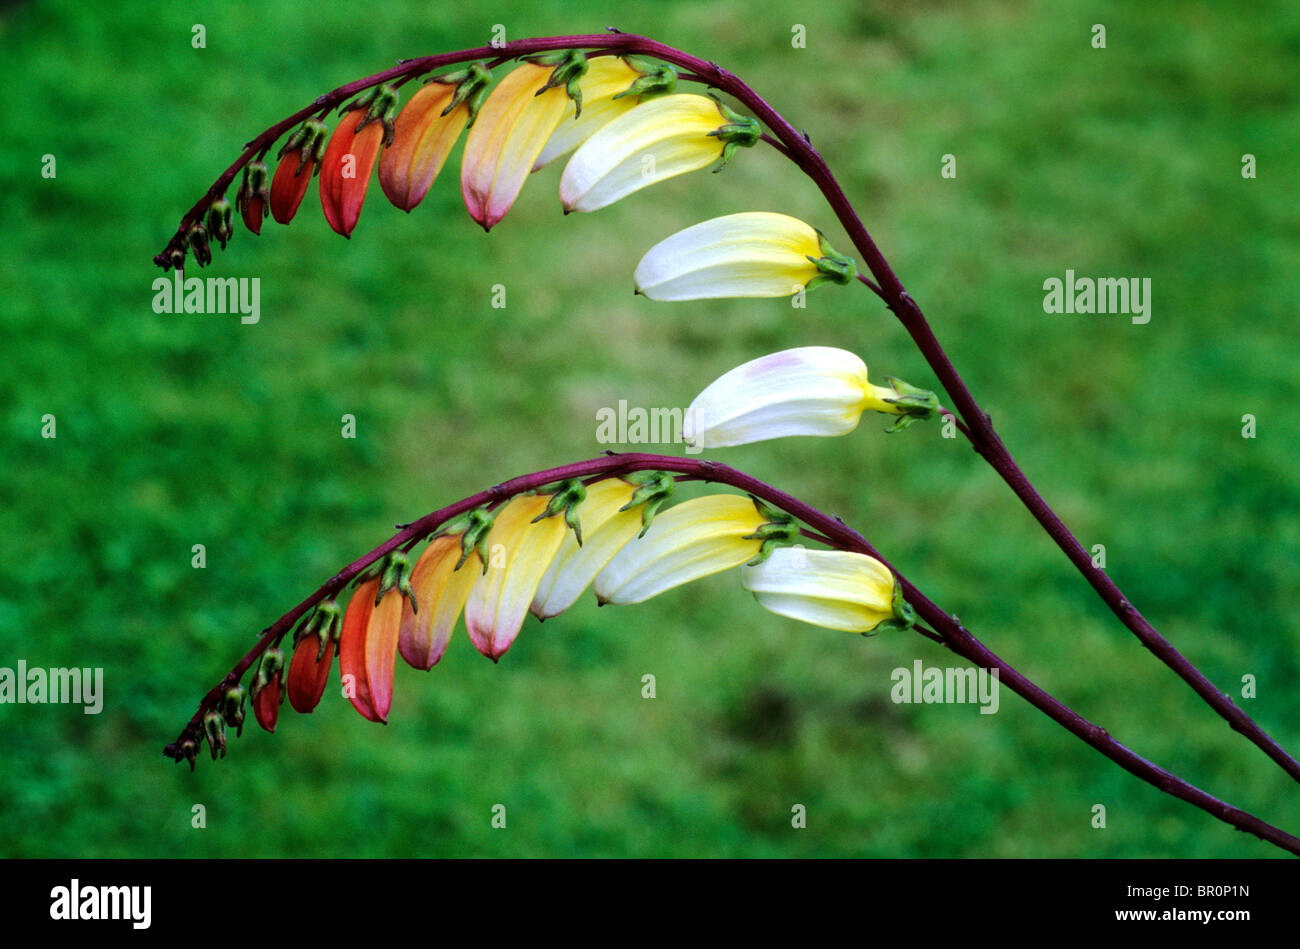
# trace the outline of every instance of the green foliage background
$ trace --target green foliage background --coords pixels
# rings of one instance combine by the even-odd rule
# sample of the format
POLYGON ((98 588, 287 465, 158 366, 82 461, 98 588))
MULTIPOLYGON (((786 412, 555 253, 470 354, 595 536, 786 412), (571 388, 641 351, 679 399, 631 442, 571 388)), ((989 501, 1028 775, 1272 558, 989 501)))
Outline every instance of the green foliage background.
MULTIPOLYGON (((560 216, 557 166, 536 175, 504 223, 486 237, 463 211, 454 164, 411 216, 388 207, 376 187, 350 243, 328 231, 312 192, 291 231, 268 222, 260 239, 241 231, 207 274, 261 277, 262 322, 152 313, 153 258, 185 210, 252 135, 325 91, 407 57, 479 44, 499 22, 512 38, 618 27, 652 35, 737 71, 814 139, 1029 475, 1146 614, 1220 686, 1238 696, 1242 675, 1257 676, 1259 697, 1242 703, 1282 744, 1300 750, 1298 514, 1295 324, 1300 248, 1295 186, 1300 7, 1099 2, 901 3, 480 3, 86 4, 62 0, 0 10, 0 45, 12 84, 0 121, 0 332, 0 665, 103 666, 108 698, 99 717, 68 706, 0 705, 0 853, 10 856, 544 855, 549 856, 1272 856, 1277 852, 1128 776, 1004 689, 999 713, 889 701, 891 669, 950 658, 919 636, 849 637, 763 613, 728 574, 678 590, 641 607, 599 610, 588 600, 545 627, 530 621, 499 667, 476 655, 462 631, 431 674, 401 668, 390 726, 366 724, 332 691, 311 719, 284 710, 277 735, 247 730, 225 761, 190 772, 160 756, 203 694, 265 625, 400 523, 515 474, 597 454, 594 411, 604 405, 683 406, 721 371, 773 349, 818 343, 857 350, 876 372, 936 384, 898 325, 862 288, 817 290, 801 312, 782 300, 653 304, 628 292, 638 256, 661 237, 717 213, 775 209, 808 219, 849 247, 813 187, 769 148, 742 154, 722 175, 686 175, 593 215, 560 216), (1044 315, 1042 281, 1071 267, 1081 275, 1150 276, 1154 318, 1044 315), (339 438, 343 413, 358 417, 358 439, 339 438), (1090 48, 1091 24, 1107 26, 1107 49, 1090 48), (57 416, 58 439, 40 438, 42 414, 57 416), (207 569, 190 568, 193 543, 207 545, 207 569), (191 24, 206 25, 207 49, 191 49, 191 24), (508 829, 489 827, 495 803, 507 805, 508 829), (957 156, 958 178, 940 179, 943 154, 957 156), (807 829, 791 829, 791 805, 807 806, 807 829), (1258 156, 1257 180, 1239 174, 1245 152, 1258 156), (489 307, 494 283, 507 286, 507 309, 489 307), (643 674, 657 676, 658 698, 640 698, 643 674), (792 24, 807 26, 807 49, 791 48, 792 24), (1092 805, 1107 806, 1107 829, 1090 827, 1092 805), (43 154, 57 156, 57 179, 40 177, 43 154), (1258 438, 1242 439, 1242 414, 1257 417, 1258 438), (192 805, 206 806, 207 829, 191 829, 192 805)), ((850 438, 763 443, 714 455, 843 516, 1010 662, 1143 754, 1293 832, 1300 830, 1300 790, 1159 664, 1113 619, 992 473, 933 423, 887 438, 870 418, 850 438)))

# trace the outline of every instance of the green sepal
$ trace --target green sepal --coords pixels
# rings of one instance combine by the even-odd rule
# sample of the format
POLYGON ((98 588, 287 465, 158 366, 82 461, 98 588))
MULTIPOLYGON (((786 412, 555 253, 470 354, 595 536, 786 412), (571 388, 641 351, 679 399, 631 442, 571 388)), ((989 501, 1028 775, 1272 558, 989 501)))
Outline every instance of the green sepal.
POLYGON ((210 263, 212 259, 208 232, 204 224, 198 223, 191 227, 186 236, 186 241, 193 252, 196 263, 201 267, 205 266, 210 263))
POLYGON ((217 759, 219 753, 222 758, 226 753, 226 745, 225 722, 221 714, 215 711, 210 711, 204 715, 203 724, 203 729, 208 742, 213 760, 217 759))
POLYGON ((795 540, 799 535, 799 530, 792 515, 774 508, 750 494, 750 499, 766 522, 753 533, 745 536, 745 540, 756 539, 762 541, 758 552, 754 559, 748 562, 747 566, 756 566, 769 558, 773 549, 779 544, 795 540))
POLYGON ((410 582, 412 564, 409 556, 405 551, 398 550, 390 553, 385 558, 380 576, 380 583, 375 600, 375 606, 378 607, 383 597, 389 592, 395 589, 402 595, 408 598, 414 612, 418 612, 418 604, 410 582))
MULTIPOLYGON (((267 649, 263 654, 250 684, 250 697, 255 701, 260 693, 285 669, 285 653, 275 645, 267 649)), ((281 692, 281 702, 285 693, 281 692)))
POLYGON ((837 252, 830 244, 822 232, 817 230, 821 253, 820 257, 806 257, 820 272, 808 282, 805 289, 810 289, 828 282, 843 285, 850 283, 857 275, 856 263, 852 257, 837 252))
POLYGON ((642 528, 637 537, 644 537, 658 511, 673 492, 676 481, 670 473, 659 471, 641 471, 622 476, 622 480, 637 487, 630 499, 619 511, 621 513, 642 504, 642 528))
POLYGON ((905 631, 910 629, 914 626, 917 617, 914 608, 906 600, 903 593, 902 585, 895 576, 892 602, 893 618, 882 621, 863 635, 871 635, 888 631, 905 631))
POLYGON ((736 149, 740 147, 752 147, 761 137, 761 127, 756 118, 742 115, 729 108, 716 94, 708 93, 714 99, 721 114, 726 121, 724 125, 706 134, 724 142, 720 163, 713 169, 714 173, 720 172, 730 161, 736 149))
POLYGON ((580 479, 569 479, 561 484, 551 497, 545 510, 530 522, 535 523, 563 512, 565 522, 574 532, 578 545, 582 546, 582 538, 579 520, 576 511, 576 506, 586 498, 586 489, 580 479))
POLYGON ((585 54, 578 50, 562 51, 557 60, 557 54, 544 54, 522 57, 525 61, 538 65, 554 67, 548 80, 534 95, 539 95, 550 89, 564 86, 567 94, 575 105, 575 119, 581 117, 582 95, 579 81, 588 70, 588 62, 585 54))
POLYGON ((341 634, 343 610, 333 598, 320 602, 300 625, 294 636, 293 642, 295 646, 304 638, 314 634, 318 636, 319 644, 316 662, 322 661, 327 644, 332 641, 337 643, 341 634))
POLYGON ((382 83, 362 96, 340 107, 339 113, 355 111, 362 108, 366 109, 366 114, 354 130, 354 135, 359 133, 370 124, 377 121, 381 123, 384 129, 383 142, 384 146, 392 145, 394 133, 394 125, 399 95, 395 87, 388 83, 382 83))
POLYGON ((236 728, 238 736, 242 735, 242 727, 245 716, 245 703, 247 696, 246 690, 239 684, 225 691, 220 701, 220 710, 222 718, 227 725, 236 728))
POLYGON ((267 167, 261 160, 255 160, 245 167, 241 184, 236 196, 235 206, 242 214, 249 202, 256 198, 260 198, 263 202, 262 213, 263 218, 269 213, 269 175, 267 167))
POLYGON ((675 89, 678 76, 677 70, 671 65, 666 63, 656 63, 637 57, 623 57, 625 63, 642 75, 627 88, 611 98, 616 100, 629 96, 635 96, 642 99, 669 93, 675 89))
POLYGON ((313 175, 319 170, 319 164, 326 150, 330 129, 322 122, 315 119, 308 119, 292 133, 277 153, 277 159, 281 159, 290 151, 299 150, 298 166, 295 170, 295 178, 300 174, 309 160, 314 161, 313 175))
POLYGON ((486 97, 491 79, 491 73, 482 61, 476 61, 465 68, 451 73, 435 76, 425 80, 425 84, 436 82, 447 84, 454 84, 456 88, 449 103, 440 114, 445 117, 461 104, 467 102, 468 117, 467 128, 472 126, 486 97))
POLYGON ((211 203, 208 209, 206 219, 206 228, 211 237, 219 242, 223 250, 233 235, 233 208, 230 202, 224 197, 220 197, 211 203))
POLYGON ((494 515, 484 508, 479 507, 471 510, 455 518, 441 529, 436 536, 454 533, 460 533, 462 551, 454 569, 459 570, 464 564, 470 553, 475 551, 479 554, 483 573, 487 574, 488 562, 486 544, 488 533, 494 522, 494 515))
POLYGON ((899 418, 885 429, 886 434, 903 431, 916 421, 930 418, 939 411, 939 401, 937 395, 932 391, 921 389, 893 376, 886 376, 885 381, 897 396, 883 399, 883 401, 898 408, 899 418))

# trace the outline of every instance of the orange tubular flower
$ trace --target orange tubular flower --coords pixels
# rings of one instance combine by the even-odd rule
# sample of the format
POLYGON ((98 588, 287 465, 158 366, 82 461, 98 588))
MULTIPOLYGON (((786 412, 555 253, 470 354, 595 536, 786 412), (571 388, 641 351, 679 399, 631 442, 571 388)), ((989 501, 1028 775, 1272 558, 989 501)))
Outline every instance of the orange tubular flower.
POLYGON ((458 568, 462 555, 462 534, 448 534, 434 539, 420 556, 412 573, 411 584, 418 610, 409 601, 403 607, 398 646, 401 655, 412 667, 424 670, 431 669, 441 659, 473 584, 482 575, 482 564, 477 552, 471 551, 458 568))
POLYGON ((487 69, 477 63, 460 72, 437 77, 412 97, 396 119, 392 145, 383 151, 379 166, 379 180, 384 193, 397 208, 409 212, 423 200, 442 168, 448 155, 468 123, 473 119, 481 94, 490 78, 487 69))
POLYGON ((322 157, 328 133, 327 127, 319 121, 309 120, 293 133, 279 152, 279 162, 271 184, 269 203, 272 216, 279 223, 288 225, 296 213, 322 157))
POLYGON ((562 119, 572 93, 577 91, 577 80, 586 69, 586 60, 581 53, 571 52, 554 67, 525 62, 506 75, 487 98, 467 138, 462 167, 462 192, 469 214, 488 231, 504 217, 518 195, 536 160, 562 119))
POLYGON ((391 113, 396 104, 396 92, 386 85, 379 87, 368 97, 351 104, 345 117, 331 137, 321 162, 320 195, 325 217, 332 229, 344 237, 350 237, 359 218, 375 163, 383 146, 392 142, 394 125, 391 113))

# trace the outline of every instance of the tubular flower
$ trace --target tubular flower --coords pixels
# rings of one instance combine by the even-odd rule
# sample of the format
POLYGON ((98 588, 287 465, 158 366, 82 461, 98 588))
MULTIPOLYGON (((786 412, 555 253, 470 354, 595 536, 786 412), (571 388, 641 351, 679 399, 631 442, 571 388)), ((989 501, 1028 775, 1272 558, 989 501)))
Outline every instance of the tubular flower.
POLYGON ((391 87, 382 84, 366 97, 346 106, 347 114, 331 136, 321 162, 320 191, 323 212, 331 228, 344 237, 349 237, 356 225, 363 205, 375 162, 384 145, 392 142, 394 126, 391 114, 396 105, 397 95, 391 87))
POLYGON ((753 145, 761 133, 755 119, 739 116, 713 98, 692 94, 673 94, 649 100, 604 126, 575 151, 564 171, 560 186, 560 197, 565 211, 595 211, 651 184, 704 167, 721 159, 719 168, 727 162, 737 147, 753 145))
POLYGON ((587 73, 580 80, 581 108, 576 101, 570 103, 556 129, 533 164, 534 172, 581 145, 606 124, 635 107, 641 97, 671 90, 676 80, 676 71, 670 66, 642 66, 637 61, 611 56, 603 56, 590 59, 587 73))
POLYGON ((641 502, 637 500, 638 486, 618 478, 609 478, 588 486, 586 499, 575 508, 583 539, 580 545, 575 535, 566 534, 537 588, 530 610, 540 621, 556 616, 568 609, 616 554, 642 529, 643 515, 641 502))
POLYGON ((883 624, 911 625, 914 619, 911 607, 902 598, 901 587, 892 573, 882 562, 864 554, 835 550, 807 550, 786 547, 778 549, 763 563, 742 568, 741 577, 743 587, 753 592, 758 603, 771 612, 825 628, 861 633, 877 630, 883 624))
POLYGON ((852 259, 836 252, 820 232, 796 218, 770 212, 745 212, 707 220, 674 234, 651 248, 641 259, 634 274, 635 290, 653 300, 674 301, 736 297, 787 297, 827 281, 842 284, 852 281, 857 270, 852 259))
POLYGON ((273 218, 279 223, 288 225, 296 213, 324 154, 329 130, 323 123, 315 120, 308 120, 294 132, 279 151, 279 162, 271 185, 269 203, 273 218))
POLYGON ((262 223, 267 213, 270 198, 268 190, 268 171, 264 163, 259 160, 250 163, 245 169, 243 178, 236 199, 236 206, 249 230, 259 235, 262 223))
POLYGON ((462 166, 462 193, 470 216, 488 231, 504 217, 518 195, 535 161, 561 120, 572 95, 577 94, 576 81, 586 69, 586 59, 581 53, 572 52, 552 68, 533 62, 525 62, 506 75, 486 99, 467 138, 462 166))
POLYGON ((342 614, 335 601, 329 600, 320 604, 304 624, 295 640, 295 646, 287 678, 287 691, 291 706, 300 713, 311 713, 318 704, 324 692, 340 632, 342 614))
POLYGON ((696 448, 726 447, 793 435, 839 436, 856 429, 861 415, 867 409, 900 416, 890 431, 937 411, 937 397, 888 376, 890 388, 870 384, 865 363, 853 353, 831 347, 801 347, 767 355, 743 364, 721 376, 696 397, 684 416, 683 435, 687 445, 696 448))
POLYGON ((551 497, 544 495, 520 495, 507 502, 497 515, 485 541, 488 554, 486 572, 479 576, 470 591, 465 608, 466 625, 471 640, 480 652, 496 661, 509 649, 518 633, 543 576, 563 541, 567 528, 566 517, 549 516, 551 497))
POLYGON ((398 648, 405 661, 413 667, 425 670, 431 669, 441 658, 463 609, 471 588, 483 571, 479 554, 472 550, 462 559, 462 534, 448 534, 434 538, 417 561, 411 577, 414 600, 403 607, 398 644, 398 648))
POLYGON ((396 552, 388 555, 378 576, 358 586, 344 616, 340 644, 340 668, 347 696, 358 711, 369 720, 385 723, 391 706, 393 680, 404 602, 414 596, 409 577, 411 564, 404 553, 396 552))
POLYGON ((789 517, 772 512, 751 498, 727 494, 696 497, 659 514, 644 535, 628 543, 595 577, 595 590, 599 603, 637 604, 675 587, 764 556, 774 541, 792 539, 798 533, 789 517))
POLYGON ((284 667, 284 652, 276 647, 270 647, 264 653, 253 680, 250 691, 254 714, 258 723, 264 730, 273 733, 277 724, 279 707, 283 700, 282 682, 284 667))
POLYGON ((435 77, 411 98, 396 119, 392 145, 383 152, 379 165, 379 180, 384 193, 396 207, 409 212, 423 200, 443 166, 448 155, 478 107, 478 100, 490 77, 485 67, 477 62, 465 70, 435 77))

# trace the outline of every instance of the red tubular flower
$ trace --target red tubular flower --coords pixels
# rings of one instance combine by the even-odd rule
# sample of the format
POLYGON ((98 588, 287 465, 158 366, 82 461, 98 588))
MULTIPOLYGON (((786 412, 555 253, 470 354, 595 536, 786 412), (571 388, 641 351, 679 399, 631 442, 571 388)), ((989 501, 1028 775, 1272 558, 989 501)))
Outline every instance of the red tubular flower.
POLYGON ((279 707, 283 699, 282 682, 284 662, 284 654, 279 648, 271 647, 264 654, 251 688, 251 693, 254 715, 259 725, 267 731, 273 733, 277 724, 279 707))
POLYGON ((380 579, 376 578, 357 587, 344 615, 339 646, 340 670, 343 678, 344 692, 358 712, 373 722, 379 720, 375 713, 366 671, 366 635, 380 583, 380 579))
POLYGON ((304 627, 296 643, 287 678, 287 691, 291 706, 300 713, 310 713, 318 705, 326 687, 337 640, 339 608, 332 600, 319 605, 304 627))
POLYGON ((244 176, 236 198, 236 206, 240 212, 244 222, 250 231, 259 235, 263 220, 268 212, 269 195, 267 186, 268 172, 266 165, 262 161, 258 160, 250 163, 245 169, 244 176))
POLYGON ((275 221, 288 225, 296 213, 322 157, 329 130, 322 122, 309 120, 293 133, 279 152, 280 160, 271 184, 269 199, 271 213, 275 221))
POLYGON ((375 89, 369 96, 352 104, 344 118, 330 139, 321 163, 320 192, 323 211, 331 229, 348 238, 358 221, 375 163, 382 148, 393 141, 394 121, 392 116, 398 96, 391 87, 384 85, 375 89))

